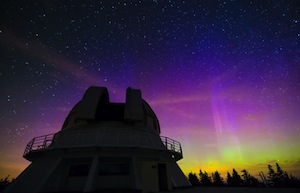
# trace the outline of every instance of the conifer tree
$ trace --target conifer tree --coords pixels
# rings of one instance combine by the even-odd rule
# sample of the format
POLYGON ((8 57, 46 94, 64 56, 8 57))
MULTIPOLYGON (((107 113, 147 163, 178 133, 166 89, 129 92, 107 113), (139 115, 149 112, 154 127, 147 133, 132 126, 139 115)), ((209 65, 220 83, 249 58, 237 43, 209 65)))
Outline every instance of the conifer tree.
POLYGON ((244 169, 240 172, 242 172, 243 181, 243 185, 246 186, 250 186, 251 182, 250 183, 251 176, 246 169, 244 169))
POLYGON ((277 162, 276 165, 276 172, 275 176, 276 174, 276 179, 275 186, 277 187, 281 187, 285 186, 284 183, 285 185, 285 181, 288 179, 285 179, 285 173, 281 168, 277 162))
POLYGON ((270 182, 271 186, 274 186, 276 181, 276 175, 274 170, 270 164, 268 166, 268 171, 269 169, 268 173, 268 177, 267 177, 270 182))
POLYGON ((201 169, 199 175, 200 177, 200 184, 204 186, 210 186, 212 185, 212 181, 211 178, 205 170, 203 174, 202 170, 201 169))
POLYGON ((243 181, 243 185, 247 187, 252 187, 259 186, 260 184, 258 179, 251 175, 250 174, 247 170, 243 169, 245 170, 240 171, 242 172, 243 181))
POLYGON ((232 175, 233 186, 237 187, 241 186, 242 182, 241 176, 239 175, 237 171, 233 168, 232 175))
POLYGON ((227 186, 232 187, 233 185, 233 179, 229 172, 227 172, 227 176, 226 183, 227 181, 227 186))
POLYGON ((196 174, 191 172, 188 174, 188 179, 193 186, 199 186, 200 184, 199 180, 196 174))
POLYGON ((224 186, 224 182, 222 177, 220 175, 218 171, 217 171, 213 173, 212 172, 213 185, 219 187, 224 186))

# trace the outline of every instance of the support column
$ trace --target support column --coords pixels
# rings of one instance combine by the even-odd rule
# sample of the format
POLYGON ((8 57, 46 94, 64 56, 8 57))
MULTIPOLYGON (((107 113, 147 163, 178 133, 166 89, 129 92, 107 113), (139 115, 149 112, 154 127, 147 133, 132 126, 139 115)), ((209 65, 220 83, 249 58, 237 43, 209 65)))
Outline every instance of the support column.
POLYGON ((142 188, 140 178, 138 171, 138 162, 136 156, 133 156, 132 159, 133 176, 134 180, 134 187, 135 185, 134 189, 138 190, 142 190, 142 188))
POLYGON ((95 184, 98 172, 99 155, 97 154, 96 154, 93 159, 91 165, 91 166, 87 179, 83 192, 91 192, 95 191, 95 184))

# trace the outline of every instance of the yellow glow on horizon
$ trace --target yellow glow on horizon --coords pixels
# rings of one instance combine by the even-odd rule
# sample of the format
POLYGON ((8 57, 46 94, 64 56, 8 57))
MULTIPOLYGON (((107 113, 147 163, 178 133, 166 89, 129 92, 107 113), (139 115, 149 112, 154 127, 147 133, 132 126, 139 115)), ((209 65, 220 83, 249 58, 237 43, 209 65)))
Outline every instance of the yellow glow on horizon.
POLYGON ((0 179, 2 179, 8 176, 8 174, 10 179, 15 178, 20 174, 21 174, 29 164, 29 161, 28 163, 24 162, 20 163, 8 163, 0 162, 0 179))

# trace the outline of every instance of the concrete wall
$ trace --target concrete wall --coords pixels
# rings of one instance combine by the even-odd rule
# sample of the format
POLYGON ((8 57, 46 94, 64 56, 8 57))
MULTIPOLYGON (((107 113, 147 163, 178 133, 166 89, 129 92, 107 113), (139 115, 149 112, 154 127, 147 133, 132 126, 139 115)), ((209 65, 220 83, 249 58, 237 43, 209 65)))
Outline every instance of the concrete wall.
POLYGON ((15 180, 11 187, 7 188, 8 192, 33 192, 50 191, 54 192, 59 191, 84 191, 88 192, 99 191, 102 189, 123 189, 142 190, 143 193, 165 191, 169 191, 173 189, 172 180, 172 162, 163 152, 153 151, 145 149, 114 149, 114 152, 110 149, 105 149, 89 148, 71 149, 65 150, 50 151, 46 154, 35 161, 15 180), (71 167, 75 165, 90 164, 90 170, 83 176, 70 175, 71 167), (106 172, 101 172, 101 170, 109 168, 109 166, 103 166, 105 163, 109 165, 115 163, 127 164, 128 172, 115 173, 113 168, 106 171, 113 171, 112 173, 106 172))
POLYGON ((107 175, 105 176, 98 176, 96 183, 96 190, 107 189, 131 189, 130 178, 130 176, 128 175, 107 175))
POLYGON ((53 155, 47 156, 43 156, 39 159, 37 160, 28 167, 21 173, 18 177, 5 191, 6 192, 16 192, 20 193, 25 192, 30 192, 32 193, 39 192, 42 188, 47 182, 49 178, 61 161, 62 156, 59 154, 55 154, 59 156, 55 156, 53 155))
POLYGON ((67 178, 67 182, 64 190, 67 191, 72 191, 76 192, 74 191, 82 192, 84 189, 86 183, 87 177, 88 176, 78 176, 74 177, 69 177, 67 178))

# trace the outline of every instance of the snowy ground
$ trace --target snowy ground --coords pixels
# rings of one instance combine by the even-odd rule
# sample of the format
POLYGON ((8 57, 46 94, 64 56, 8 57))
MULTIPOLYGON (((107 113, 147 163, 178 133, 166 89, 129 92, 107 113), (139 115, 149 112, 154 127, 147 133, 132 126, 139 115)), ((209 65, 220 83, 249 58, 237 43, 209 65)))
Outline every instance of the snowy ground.
POLYGON ((300 193, 300 188, 229 188, 223 187, 225 188, 209 187, 196 187, 198 188, 183 189, 179 190, 175 190, 172 192, 161 192, 164 193, 300 193))

